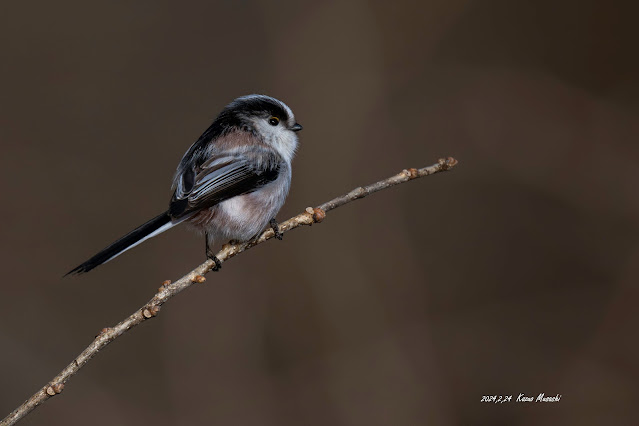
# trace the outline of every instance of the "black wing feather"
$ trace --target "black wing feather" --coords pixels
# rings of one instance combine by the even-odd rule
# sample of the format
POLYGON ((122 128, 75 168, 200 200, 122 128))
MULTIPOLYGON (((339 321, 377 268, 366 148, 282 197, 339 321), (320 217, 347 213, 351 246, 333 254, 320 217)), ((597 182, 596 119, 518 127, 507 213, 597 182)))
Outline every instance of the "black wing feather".
POLYGON ((169 214, 174 221, 184 218, 192 213, 201 209, 211 207, 230 198, 252 192, 273 181, 279 176, 282 159, 276 154, 272 152, 262 152, 258 157, 250 158, 245 155, 239 155, 216 157, 210 159, 197 168, 187 168, 179 179, 176 189, 169 207, 169 214))

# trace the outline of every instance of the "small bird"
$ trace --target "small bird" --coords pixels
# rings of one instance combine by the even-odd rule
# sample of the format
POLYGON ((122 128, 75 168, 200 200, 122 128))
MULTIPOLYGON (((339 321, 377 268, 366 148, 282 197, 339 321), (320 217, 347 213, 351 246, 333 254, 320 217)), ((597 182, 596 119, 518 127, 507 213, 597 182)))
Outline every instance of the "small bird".
POLYGON ((275 217, 287 197, 291 181, 291 163, 298 144, 297 132, 303 129, 296 121, 292 111, 286 104, 272 97, 254 94, 237 98, 225 107, 211 125, 187 151, 177 167, 172 186, 173 195, 169 204, 168 210, 135 229, 110 245, 85 262, 68 272, 67 275, 85 273, 109 261, 146 240, 182 223, 186 223, 204 232, 206 245, 206 256, 215 262, 215 271, 222 266, 212 250, 215 244, 231 240, 240 242, 248 241, 257 236, 270 224, 279 240, 281 236, 275 217))

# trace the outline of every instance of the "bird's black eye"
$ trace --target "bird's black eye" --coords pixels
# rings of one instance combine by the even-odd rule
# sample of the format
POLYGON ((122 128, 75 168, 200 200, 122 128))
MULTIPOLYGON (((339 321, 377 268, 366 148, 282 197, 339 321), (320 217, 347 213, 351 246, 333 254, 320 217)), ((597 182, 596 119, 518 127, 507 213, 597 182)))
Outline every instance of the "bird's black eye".
POLYGON ((274 116, 270 117, 268 121, 270 125, 275 126, 277 126, 279 123, 279 118, 278 118, 274 116))

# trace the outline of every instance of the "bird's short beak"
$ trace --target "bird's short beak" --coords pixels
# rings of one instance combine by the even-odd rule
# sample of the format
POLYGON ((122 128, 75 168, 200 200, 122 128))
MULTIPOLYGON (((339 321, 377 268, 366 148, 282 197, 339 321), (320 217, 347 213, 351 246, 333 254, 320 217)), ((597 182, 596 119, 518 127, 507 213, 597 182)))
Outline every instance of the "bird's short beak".
POLYGON ((303 126, 298 123, 295 123, 291 128, 291 130, 295 132, 299 131, 303 129, 303 126))

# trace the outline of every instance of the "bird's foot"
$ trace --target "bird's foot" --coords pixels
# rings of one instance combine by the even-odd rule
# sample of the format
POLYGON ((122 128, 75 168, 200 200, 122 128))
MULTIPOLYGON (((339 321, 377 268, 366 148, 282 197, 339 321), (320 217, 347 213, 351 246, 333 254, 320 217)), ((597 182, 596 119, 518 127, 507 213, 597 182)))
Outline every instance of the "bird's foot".
POLYGON ((211 269, 211 271, 216 272, 222 269, 222 261, 219 259, 217 257, 207 246, 206 249, 206 257, 207 259, 211 259, 215 263, 215 267, 211 269))
POLYGON ((220 270, 222 266, 222 262, 218 259, 210 248, 208 242, 208 235, 206 235, 206 253, 207 259, 213 260, 215 264, 215 267, 211 269, 212 271, 216 272, 220 270))
POLYGON ((275 218, 272 218, 269 223, 272 228, 274 233, 274 237, 278 239, 278 240, 282 240, 283 238, 283 234, 280 232, 279 225, 275 218))
POLYGON ((209 253, 207 253, 207 258, 211 260, 215 263, 215 268, 214 266, 211 270, 215 272, 219 271, 220 270, 222 266, 222 262, 214 255, 209 253))

